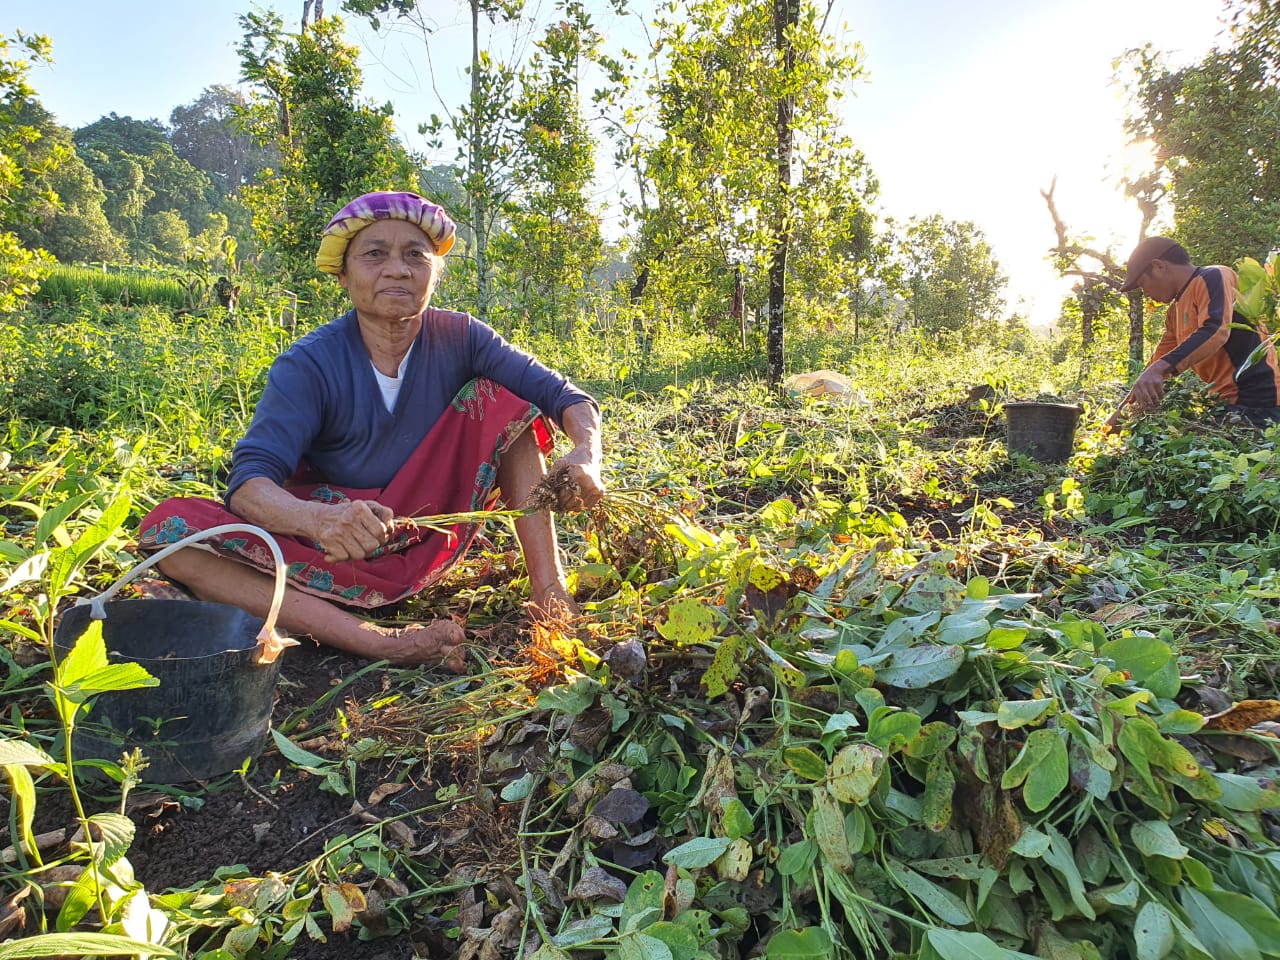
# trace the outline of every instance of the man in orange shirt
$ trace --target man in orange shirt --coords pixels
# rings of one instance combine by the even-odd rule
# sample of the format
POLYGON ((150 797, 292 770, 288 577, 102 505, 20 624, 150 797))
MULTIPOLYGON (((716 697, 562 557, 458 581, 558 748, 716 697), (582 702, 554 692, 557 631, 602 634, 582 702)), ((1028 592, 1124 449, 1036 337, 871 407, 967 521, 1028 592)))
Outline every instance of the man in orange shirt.
POLYGON ((1236 273, 1226 266, 1194 266, 1185 248, 1168 237, 1153 236, 1140 241, 1129 258, 1121 293, 1140 288, 1146 297, 1168 305, 1164 333, 1150 361, 1106 425, 1114 428, 1127 406, 1140 415, 1155 409, 1161 401, 1164 381, 1190 367, 1233 412, 1257 427, 1280 422, 1280 375, 1275 348, 1269 344, 1253 364, 1247 362, 1269 335, 1261 321, 1251 322, 1234 309, 1238 285, 1236 273))

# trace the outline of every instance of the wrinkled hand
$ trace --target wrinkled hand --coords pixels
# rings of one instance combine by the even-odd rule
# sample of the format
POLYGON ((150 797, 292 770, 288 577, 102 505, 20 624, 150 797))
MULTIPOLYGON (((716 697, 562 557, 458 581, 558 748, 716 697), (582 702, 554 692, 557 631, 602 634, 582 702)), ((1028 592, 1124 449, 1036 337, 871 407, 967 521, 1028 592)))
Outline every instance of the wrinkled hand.
POLYGON ((333 562, 364 559, 389 539, 392 530, 393 512, 389 507, 371 500, 354 500, 341 503, 324 505, 319 524, 313 537, 324 551, 326 561, 333 562))
POLYGON ((600 502, 605 492, 599 459, 587 449, 577 447, 557 460, 548 471, 549 485, 557 492, 557 510, 564 512, 578 512, 592 508, 600 502))
POLYGON ((1157 408, 1162 398, 1164 377, 1162 372, 1168 367, 1160 360, 1146 367, 1130 390, 1130 404, 1138 414, 1148 413, 1157 408))

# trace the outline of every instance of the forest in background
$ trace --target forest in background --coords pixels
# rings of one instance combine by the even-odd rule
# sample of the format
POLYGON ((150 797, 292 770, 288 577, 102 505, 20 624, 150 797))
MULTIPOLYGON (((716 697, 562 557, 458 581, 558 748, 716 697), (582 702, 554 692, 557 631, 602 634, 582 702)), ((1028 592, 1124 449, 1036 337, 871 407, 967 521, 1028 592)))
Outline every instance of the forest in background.
MULTIPOLYGON (((213 83, 193 102, 175 106, 167 120, 108 115, 74 131, 58 125, 27 80, 30 63, 56 56, 56 39, 15 33, 0 48, 0 106, 6 162, 0 172, 0 306, 12 309, 33 293, 53 262, 145 265, 185 272, 201 297, 210 298, 217 277, 312 299, 320 296, 313 260, 315 240, 333 209, 366 189, 412 188, 444 204, 461 226, 444 293, 502 331, 569 332, 579 323, 626 323, 647 334, 709 331, 778 380, 783 329, 837 331, 856 340, 909 334, 961 344, 1022 341, 1029 331, 1004 301, 1005 277, 979 227, 938 214, 898 222, 878 210, 876 175, 840 120, 838 105, 864 71, 859 48, 838 45, 823 32, 826 8, 808 0, 779 4, 717 0, 659 4, 651 25, 652 49, 611 56, 584 3, 561 0, 549 25, 536 24, 521 3, 472 2, 472 27, 502 23, 532 35, 527 61, 507 64, 479 46, 472 50, 468 96, 423 123, 433 155, 414 154, 396 137, 389 104, 375 104, 364 95, 357 50, 346 38, 343 16, 433 39, 431 14, 408 0, 346 0, 335 13, 307 2, 297 23, 263 10, 242 14, 237 86, 213 83), (605 238, 593 196, 599 158, 607 155, 630 178, 623 236, 605 238)), ((1137 227, 1169 229, 1206 263, 1264 256, 1280 239, 1280 176, 1271 160, 1278 101, 1276 5, 1270 0, 1228 0, 1225 42, 1198 63, 1174 70, 1156 49, 1128 50, 1115 64, 1129 97, 1127 135, 1155 144, 1155 165, 1126 184, 1137 227)), ((1071 338, 1126 337, 1140 311, 1113 292, 1121 263, 1061 225, 1056 245, 1046 217, 1046 251, 1080 282, 1063 305, 1057 328, 1071 338)))

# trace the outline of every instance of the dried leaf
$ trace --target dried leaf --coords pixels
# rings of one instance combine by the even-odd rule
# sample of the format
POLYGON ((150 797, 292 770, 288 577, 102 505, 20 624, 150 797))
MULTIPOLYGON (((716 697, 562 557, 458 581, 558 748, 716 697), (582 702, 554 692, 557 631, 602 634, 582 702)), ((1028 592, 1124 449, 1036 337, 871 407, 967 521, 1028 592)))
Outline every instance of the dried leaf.
POLYGON ((416 837, 414 832, 403 820, 389 820, 383 823, 384 831, 389 834, 399 844, 402 849, 412 849, 416 844, 416 837))
POLYGON ((351 883, 346 882, 338 884, 326 884, 322 886, 322 901, 331 918, 334 932, 343 933, 350 929, 356 914, 367 908, 367 903, 363 890, 351 883))
POLYGON ((585 833, 594 839, 601 840, 609 840, 620 836, 617 828, 602 818, 590 815, 583 822, 583 828, 585 833))
POLYGON ((406 789, 409 784, 403 783, 397 783, 387 782, 379 785, 370 793, 368 800, 368 806, 375 806, 388 797, 399 793, 406 789))
POLYGON ((627 886, 625 882, 609 873, 603 867, 595 866, 587 869, 580 880, 576 883, 566 898, 567 901, 575 901, 606 900, 612 902, 622 902, 626 896, 627 886))
POLYGON ((1241 732, 1263 722, 1280 719, 1280 700, 1245 700, 1220 713, 1207 717, 1203 729, 1231 732, 1241 732))
POLYGON ((628 825, 638 823, 649 810, 649 801, 634 789, 617 787, 613 789, 595 804, 591 811, 591 815, 615 825, 628 825))
POLYGON ((0 938, 6 938, 16 931, 22 930, 26 924, 26 910, 19 903, 28 896, 33 888, 29 886, 24 886, 0 906, 0 938))
POLYGON ((1134 603, 1108 603, 1096 612, 1089 615, 1090 619, 1111 625, 1118 625, 1149 614, 1151 610, 1134 603))

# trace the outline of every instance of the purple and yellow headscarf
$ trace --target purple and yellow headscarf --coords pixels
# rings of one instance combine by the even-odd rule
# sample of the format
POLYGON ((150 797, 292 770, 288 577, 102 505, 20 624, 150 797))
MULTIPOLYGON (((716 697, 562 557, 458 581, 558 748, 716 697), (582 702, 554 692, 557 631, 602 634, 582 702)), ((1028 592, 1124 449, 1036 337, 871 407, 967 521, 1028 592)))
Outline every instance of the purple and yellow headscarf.
POLYGON ((366 194, 355 199, 338 211, 323 231, 316 261, 319 271, 336 275, 342 272, 345 251, 350 240, 361 230, 379 220, 396 219, 407 221, 419 227, 431 241, 438 255, 444 256, 454 244, 456 226, 443 208, 412 192, 379 191, 366 194))

